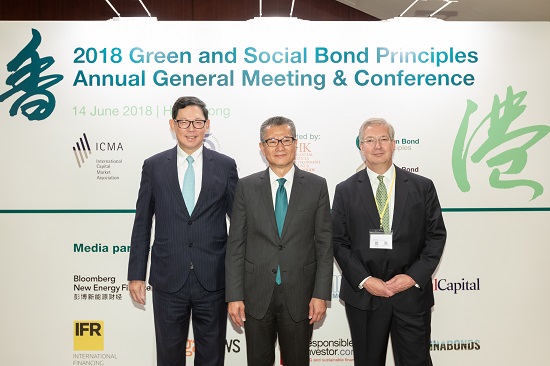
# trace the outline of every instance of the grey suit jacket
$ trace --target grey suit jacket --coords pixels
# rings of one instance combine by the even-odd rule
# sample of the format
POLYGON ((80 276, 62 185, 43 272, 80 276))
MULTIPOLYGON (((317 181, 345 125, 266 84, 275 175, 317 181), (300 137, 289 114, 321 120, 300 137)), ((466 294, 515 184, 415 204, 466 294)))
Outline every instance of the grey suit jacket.
POLYGON ((326 179, 296 168, 286 217, 281 238, 278 235, 268 170, 240 179, 236 189, 226 256, 226 298, 228 302, 244 300, 246 313, 256 319, 262 319, 267 311, 274 290, 276 270, 280 265, 284 298, 293 321, 307 320, 311 298, 330 300, 333 267, 331 215, 326 179))

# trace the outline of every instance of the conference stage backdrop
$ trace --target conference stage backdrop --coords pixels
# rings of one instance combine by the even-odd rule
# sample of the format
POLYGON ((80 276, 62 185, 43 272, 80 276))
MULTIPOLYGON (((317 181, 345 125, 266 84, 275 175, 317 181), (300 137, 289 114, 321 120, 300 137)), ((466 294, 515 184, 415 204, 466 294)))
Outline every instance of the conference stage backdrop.
MULTIPOLYGON (((177 144, 168 124, 172 103, 181 95, 196 95, 208 103, 211 123, 205 146, 236 158, 240 177, 267 168, 258 148, 260 122, 279 114, 294 119, 298 128, 297 166, 327 178, 332 198, 334 186, 355 172, 363 164, 356 142, 359 125, 368 117, 384 117, 396 126, 395 161, 398 166, 435 180, 448 229, 448 241, 442 261, 432 281, 435 294, 431 348, 435 365, 543 365, 550 357, 547 283, 550 276, 548 235, 550 171, 548 167, 550 119, 550 74, 548 70, 550 29, 549 23, 447 23, 435 20, 406 19, 383 22, 314 22, 265 18, 242 22, 0 22, 0 139, 1 153, 0 227, 2 291, 1 319, 2 330, 2 365, 155 365, 155 352, 150 291, 144 308, 130 302, 126 274, 131 229, 143 159, 177 144)), ((353 351, 342 303, 338 299, 341 274, 335 264, 332 300, 325 320, 315 328, 310 349, 312 364, 352 365, 353 351)), ((246 347, 242 330, 228 325, 226 364, 238 366, 246 364, 246 347)), ((192 331, 187 342, 187 360, 192 363, 195 347, 192 331)))

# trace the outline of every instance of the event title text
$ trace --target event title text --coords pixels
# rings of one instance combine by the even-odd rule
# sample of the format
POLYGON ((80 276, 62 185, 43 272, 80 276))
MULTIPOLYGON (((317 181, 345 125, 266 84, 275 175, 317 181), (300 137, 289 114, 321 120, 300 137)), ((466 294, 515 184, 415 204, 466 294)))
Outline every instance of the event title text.
POLYGON ((330 80, 335 87, 344 87, 351 85, 362 87, 429 86, 472 86, 475 82, 474 74, 443 70, 477 63, 479 59, 477 50, 458 50, 452 47, 444 49, 406 50, 402 49, 394 50, 386 47, 364 48, 356 50, 331 50, 325 47, 319 47, 292 49, 288 47, 278 50, 263 50, 253 47, 247 47, 240 51, 236 47, 223 51, 168 51, 146 50, 137 46, 125 52, 122 48, 79 48, 74 49, 74 64, 104 64, 136 66, 140 69, 122 73, 86 73, 83 69, 78 70, 74 79, 73 86, 91 87, 104 87, 119 86, 140 87, 152 85, 161 87, 170 86, 267 87, 311 87, 317 90, 324 90, 330 80), (373 64, 386 66, 383 72, 374 72, 366 66, 373 64), (219 66, 224 69, 204 72, 206 65, 219 66), (164 65, 162 69, 143 68, 143 65, 164 65), (415 69, 415 71, 404 71, 402 64, 415 69), (299 66, 309 64, 306 72, 299 70, 299 66), (338 66, 327 73, 325 65, 338 66), (201 64, 201 72, 197 72, 195 64, 201 64), (390 68, 396 65, 400 66, 398 71, 390 68), (239 69, 236 65, 244 65, 248 67, 239 69), (182 72, 182 65, 189 69, 182 72))

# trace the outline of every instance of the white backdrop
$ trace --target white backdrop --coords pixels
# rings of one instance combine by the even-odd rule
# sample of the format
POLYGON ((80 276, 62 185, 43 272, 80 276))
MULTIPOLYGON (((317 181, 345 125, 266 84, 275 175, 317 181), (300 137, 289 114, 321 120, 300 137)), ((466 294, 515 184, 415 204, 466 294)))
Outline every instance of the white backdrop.
MULTIPOLYGON (((448 230, 448 240, 442 262, 434 277, 436 304, 433 311, 432 358, 437 365, 542 365, 550 356, 547 331, 550 321, 545 283, 550 276, 548 240, 543 228, 550 220, 550 171, 548 167, 550 118, 549 85, 550 27, 549 23, 474 23, 408 19, 384 22, 316 22, 266 18, 243 22, 0 22, 0 138, 2 183, 0 193, 0 273, 4 279, 0 319, 3 325, 1 363, 7 365, 155 365, 155 352, 151 305, 134 307, 125 288, 127 253, 142 163, 146 157, 176 145, 168 124, 171 106, 178 96, 197 95, 210 107, 211 130, 206 145, 236 159, 241 177, 266 168, 258 148, 259 126, 268 117, 281 114, 294 120, 298 129, 297 165, 327 178, 331 195, 336 184, 354 173, 362 163, 355 141, 360 123, 370 117, 384 117, 394 124, 398 144, 394 159, 396 164, 435 180, 448 230), (449 78, 457 85, 437 85, 438 78, 449 78)), ((352 365, 353 356, 343 305, 338 299, 340 271, 335 267, 333 297, 326 320, 315 329, 310 350, 312 364, 352 365)), ((246 364, 244 333, 228 325, 226 365, 246 364)), ((194 357, 193 334, 189 335, 188 362, 194 357)))

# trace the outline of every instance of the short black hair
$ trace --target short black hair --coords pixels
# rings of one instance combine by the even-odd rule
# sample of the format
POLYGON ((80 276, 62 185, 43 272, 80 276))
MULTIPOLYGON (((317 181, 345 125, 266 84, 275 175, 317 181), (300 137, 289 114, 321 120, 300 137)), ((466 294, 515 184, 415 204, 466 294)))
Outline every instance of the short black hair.
POLYGON ((197 97, 191 96, 185 96, 177 99, 172 108, 172 119, 176 119, 179 110, 187 107, 188 106, 196 106, 200 107, 206 120, 208 120, 208 110, 205 103, 197 97))

